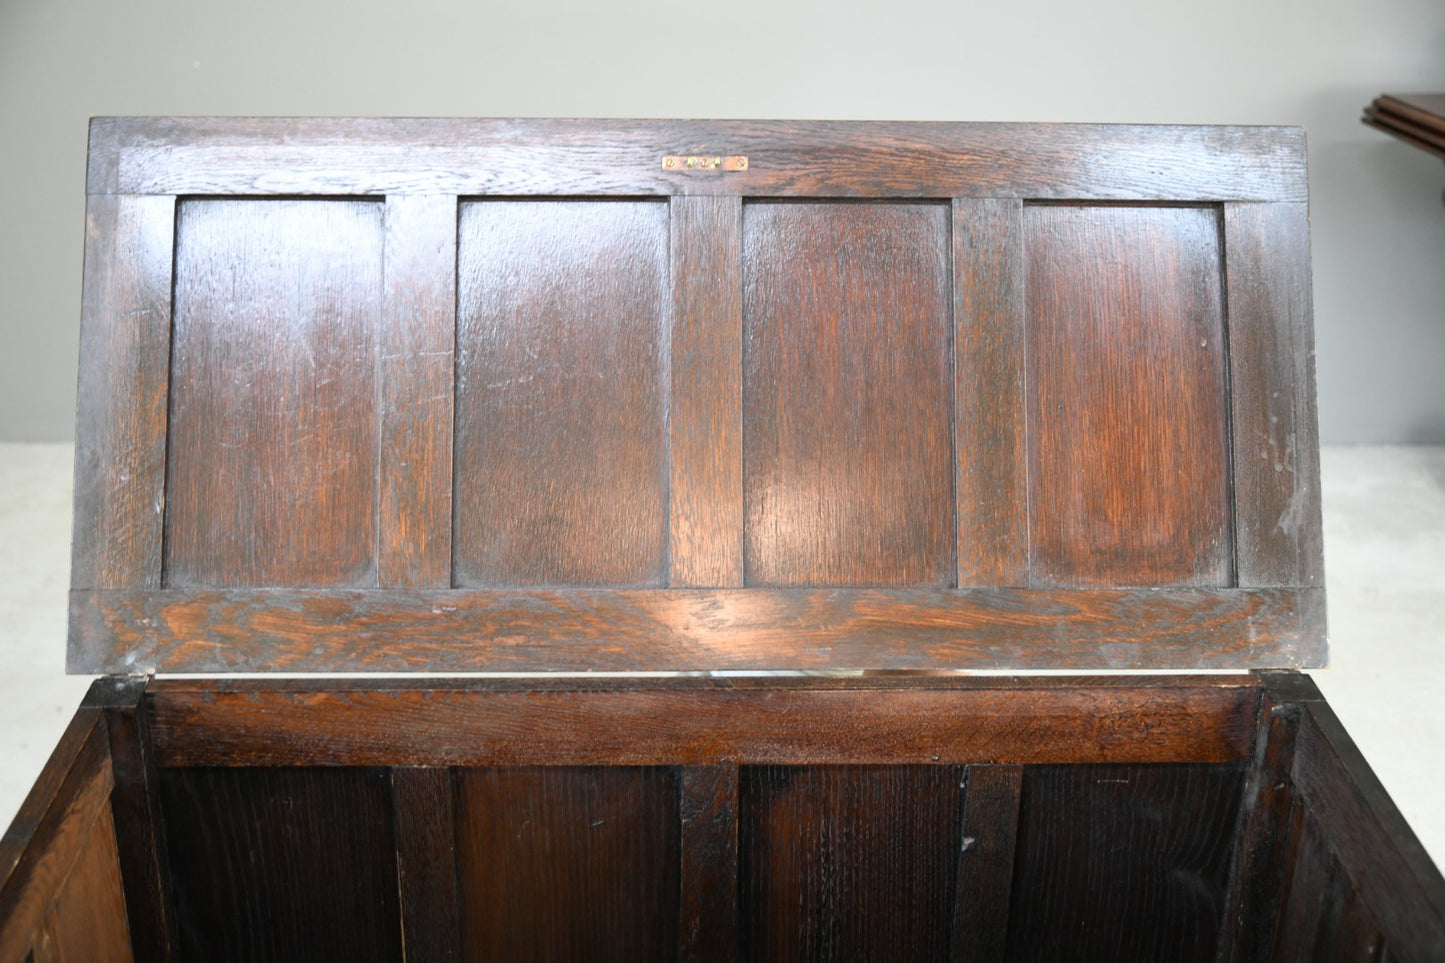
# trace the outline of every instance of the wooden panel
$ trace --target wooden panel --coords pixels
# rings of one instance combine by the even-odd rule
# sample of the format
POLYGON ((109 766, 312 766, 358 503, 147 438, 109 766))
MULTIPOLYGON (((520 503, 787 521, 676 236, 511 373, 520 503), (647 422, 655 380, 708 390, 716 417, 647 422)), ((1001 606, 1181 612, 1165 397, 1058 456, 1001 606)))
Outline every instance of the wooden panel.
POLYGON ((92 122, 89 193, 393 194, 414 193, 566 195, 708 193, 767 195, 990 197, 1145 200, 1307 199, 1303 130, 1298 128, 746 121, 103 118, 92 122), (749 170, 735 173, 668 172, 660 164, 665 154, 746 154, 749 170))
POLYGON ((407 960, 450 961, 461 960, 453 781, 451 770, 442 766, 398 767, 391 772, 394 827, 397 846, 398 885, 405 953, 407 960))
POLYGON ((102 808, 91 826, 89 837, 81 849, 77 860, 49 912, 43 938, 45 946, 38 954, 65 963, 129 963, 133 958, 130 932, 127 923, 127 908, 116 850, 116 832, 109 811, 102 808))
POLYGON ((1230 856, 1242 789, 1243 766, 1080 766, 1030 768, 1024 777, 1012 905, 1010 910, 1008 960, 1106 959, 1111 960, 1214 960, 1226 895, 1230 856))
POLYGON ((966 771, 966 807, 958 855, 957 882, 951 943, 953 963, 989 963, 1003 959, 1006 950, 1023 766, 970 765, 966 771))
POLYGON ((748 585, 948 585, 955 582, 951 382, 952 322, 949 208, 939 204, 788 203, 747 205, 744 210, 745 358, 743 391, 744 403, 745 569, 748 585))
POLYGON ((1372 912, 1393 956, 1405 960, 1445 959, 1445 879, 1433 862, 1313 683, 1305 677, 1293 685, 1304 708, 1291 773, 1298 799, 1308 819, 1318 827, 1321 843, 1338 860, 1352 894, 1372 912))
POLYGON ((671 253, 674 311, 671 341, 670 475, 670 585, 688 587, 734 587, 743 585, 742 376, 742 209, 736 198, 675 198, 671 205, 671 253))
POLYGON ((376 332, 382 305, 382 205, 362 201, 194 200, 180 204, 177 233, 175 312, 166 511, 166 581, 171 586, 348 586, 374 584, 376 576, 376 332))
POLYGON ((740 856, 743 957, 754 960, 947 960, 954 908, 952 896, 963 799, 960 770, 949 766, 764 768, 743 769, 740 856))
POLYGON ((98 665, 132 671, 190 672, 291 671, 663 670, 808 668, 957 669, 1115 669, 1317 665, 1324 661, 1324 595, 1322 589, 948 590, 748 590, 432 592, 415 593, 323 591, 211 592, 186 591, 72 595, 72 627, 90 649, 121 652, 98 665))
POLYGON ((666 352, 669 230, 667 205, 653 202, 555 201, 488 201, 463 204, 460 221, 458 367, 455 449, 454 583, 460 585, 660 585, 664 581, 667 543, 666 352))
POLYGON ((451 196, 397 196, 386 198, 384 322, 380 331, 379 372, 381 398, 379 463, 378 580, 381 587, 442 588, 450 586, 452 462, 456 271, 457 199, 451 196))
POLYGON ((1011 683, 992 679, 943 676, 925 678, 716 681, 686 679, 459 681, 453 685, 377 680, 347 688, 341 681, 161 682, 152 687, 153 736, 162 765, 633 765, 970 763, 986 760, 1014 764, 1089 760, 1119 762, 1238 761, 1249 759, 1259 694, 1248 676, 1202 679, 1174 676, 1142 682, 1133 677, 1079 677, 1011 683))
POLYGON ((962 199, 954 201, 954 299, 956 315, 955 421, 957 469, 958 581, 959 586, 1026 586, 1028 582, 1028 467, 1025 391, 1025 324, 1022 205, 1015 199, 962 199))
POLYGON ((13 821, 0 839, 0 960, 22 960, 30 946, 45 929, 45 921, 74 867, 86 861, 97 823, 106 807, 113 783, 103 719, 94 709, 82 709, 76 714, 13 821))
POLYGON ((402 960, 402 952, 389 783, 385 770, 317 769, 189 769, 160 771, 160 786, 167 827, 173 898, 182 958, 212 960, 402 960))
POLYGON ((739 772, 735 765, 687 766, 680 771, 680 846, 681 854, 678 958, 683 961, 715 961, 721 963, 738 959, 738 844, 739 772))
POLYGON ((674 960, 677 953, 679 834, 676 775, 667 769, 541 767, 525 769, 492 768, 461 771, 457 811, 458 862, 465 956, 477 960, 592 960, 601 952, 613 960, 674 960))
POLYGON ((169 904, 165 840, 148 715, 144 708, 145 679, 131 678, 98 680, 87 695, 84 706, 105 709, 114 784, 109 805, 114 821, 120 876, 124 881, 125 900, 122 909, 128 913, 130 939, 136 955, 141 960, 169 960, 176 940, 169 904))
POLYGON ((1323 560, 1309 255, 1309 226, 1307 204, 1225 205, 1236 524, 1238 544, 1238 584, 1244 586, 1323 585, 1323 560))
POLYGON ((88 199, 75 463, 75 516, 71 580, 72 588, 148 588, 160 585, 167 394, 167 366, 171 312, 171 274, 175 203, 170 197, 105 196, 88 199))
POLYGON ((1211 208, 1083 206, 1025 207, 1028 315, 1030 529, 1032 582, 1038 585, 1229 585, 1233 577, 1228 471, 1229 464, 1219 215, 1211 208))

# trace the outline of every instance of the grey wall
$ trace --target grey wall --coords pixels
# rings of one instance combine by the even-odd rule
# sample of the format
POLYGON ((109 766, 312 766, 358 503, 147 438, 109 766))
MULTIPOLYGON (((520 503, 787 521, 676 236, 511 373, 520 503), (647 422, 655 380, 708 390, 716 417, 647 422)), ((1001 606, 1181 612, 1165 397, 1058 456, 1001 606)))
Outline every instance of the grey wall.
POLYGON ((1321 420, 1325 442, 1445 442, 1445 164, 1357 123, 1360 110, 1377 92, 1445 91, 1445 3, 1433 0, 1223 0, 1185 5, 1151 0, 956 3, 756 0, 513 0, 509 2, 221 2, 217 0, 0 0, 0 439, 61 439, 71 437, 80 286, 86 118, 100 114, 199 114, 757 117, 1304 124, 1310 132, 1321 420))

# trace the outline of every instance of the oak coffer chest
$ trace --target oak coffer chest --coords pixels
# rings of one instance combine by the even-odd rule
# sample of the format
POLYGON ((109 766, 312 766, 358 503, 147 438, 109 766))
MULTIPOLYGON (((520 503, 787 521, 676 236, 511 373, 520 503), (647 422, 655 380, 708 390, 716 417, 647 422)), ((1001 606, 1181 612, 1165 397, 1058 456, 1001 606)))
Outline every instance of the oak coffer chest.
POLYGON ((100 119, 91 126, 69 666, 98 680, 0 848, 0 960, 1445 960, 1445 884, 1306 675, 1326 660, 1303 133, 1275 128, 738 122, 100 119))

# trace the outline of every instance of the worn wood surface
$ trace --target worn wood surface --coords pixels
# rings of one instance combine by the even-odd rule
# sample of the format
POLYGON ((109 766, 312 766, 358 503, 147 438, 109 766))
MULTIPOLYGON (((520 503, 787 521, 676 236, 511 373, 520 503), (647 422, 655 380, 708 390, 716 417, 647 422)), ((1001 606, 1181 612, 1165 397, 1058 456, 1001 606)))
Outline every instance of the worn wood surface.
POLYGON ((437 766, 401 766, 391 770, 393 826, 396 843, 397 874, 402 933, 406 959, 444 962, 462 960, 460 941, 460 907, 458 894, 454 774, 449 768, 437 766))
MULTIPOLYGON (((296 671, 316 672, 775 669, 1049 669, 1232 668, 1245 663, 1310 665, 1323 656, 1323 590, 926 590, 536 590, 507 592, 189 591, 72 594, 71 632, 78 652, 122 652, 133 670, 172 672, 296 671)), ((113 657, 81 664, 86 671, 113 670, 113 657)))
POLYGON ((740 858, 743 957, 758 960, 947 960, 953 916, 952 889, 964 796, 958 767, 847 767, 755 767, 743 771, 740 858))
MULTIPOLYGON (((113 829, 107 837, 97 827, 105 813, 113 783, 105 723, 96 709, 81 709, 72 719, 41 775, 0 841, 0 961, 22 961, 37 941, 43 941, 42 931, 71 923, 69 915, 47 928, 46 921, 78 865, 83 876, 106 861, 100 854, 87 854, 93 846, 109 847, 111 862, 116 858, 113 829)), ((122 958, 120 948, 113 946, 97 955, 101 958, 122 958)), ((117 940, 125 938, 123 914, 117 940)), ((83 917, 72 922, 78 927, 89 925, 83 917)))
POLYGON ((748 585, 950 585, 955 583, 952 440, 949 208, 938 204, 823 203, 750 204, 744 208, 744 404, 745 576, 748 585))
POLYGON ((1233 838, 1243 782, 1242 765, 1219 765, 1034 767, 1024 772, 1012 903, 1009 910, 1009 960, 1214 960, 1226 895, 1233 838))
POLYGON ((457 807, 457 832, 463 947, 468 960, 585 960, 599 957, 621 960, 674 960, 678 952, 679 814, 675 771, 617 766, 571 769, 549 765, 535 768, 496 767, 461 771, 457 807))
POLYGON ((678 959, 684 963, 723 962, 738 959, 738 871, 739 771, 737 765, 687 766, 679 772, 680 872, 680 891, 678 959))
POLYGON ((166 506, 165 579, 169 586, 355 586, 376 584, 377 441, 376 350, 383 296, 383 206, 371 201, 202 199, 181 202, 177 216, 175 311, 166 506))
POLYGON ((1031 583, 1037 585, 1228 585, 1233 583, 1219 217, 1212 208, 1036 205, 1024 209, 1028 335, 1029 480, 1031 583))
POLYGON ((103 196, 88 199, 80 345, 80 371, 75 460, 75 520, 72 547, 72 587, 99 589, 159 587, 164 495, 175 199, 171 197, 103 196))
POLYGON ((651 201, 480 201, 463 204, 459 228, 458 346, 453 584, 468 586, 555 585, 659 586, 664 583, 667 545, 666 362, 669 227, 667 205, 651 201))
POLYGON ((1230 350, 1235 515, 1239 585, 1247 587, 1283 585, 1324 585, 1309 249, 1309 219, 1305 203, 1259 205, 1226 203, 1224 214, 1230 350))
POLYGON ((1018 199, 955 199, 953 217, 955 326, 954 401, 958 543, 958 586, 1028 586, 1029 582, 1029 513, 1026 384, 1026 335, 1023 209, 1018 199))
POLYGON ((748 194, 766 196, 999 196, 1033 198, 1153 200, 1305 200, 1307 193, 1302 130, 1296 128, 1093 125, 879 123, 760 121, 99 118, 92 122, 88 193, 239 194, 382 194, 423 192, 486 195, 748 194), (666 172, 660 164, 664 155, 681 153, 747 154, 749 170, 734 173, 666 172))
POLYGON ((447 588, 451 583, 453 394, 455 377, 457 198, 444 195, 388 196, 385 209, 385 283, 383 317, 378 335, 379 437, 377 548, 378 585, 385 588, 447 588))
POLYGON ((670 350, 671 362, 669 531, 670 545, 668 584, 675 587, 734 587, 743 585, 743 431, 742 414, 743 322, 742 205, 738 198, 675 197, 671 202, 671 257, 674 304, 670 350))
POLYGON ((965 811, 957 851, 957 875, 950 957, 954 963, 985 963, 1005 958, 1016 847, 1023 766, 969 765, 965 773, 965 811))
POLYGON ((385 770, 322 768, 300 769, 162 769, 159 785, 169 838, 170 871, 181 958, 199 960, 402 960, 402 948, 389 781, 385 770))
POLYGON ((302 686, 159 684, 151 692, 152 729, 159 761, 164 766, 449 765, 587 765, 844 764, 1112 761, 1240 761, 1250 753, 1257 695, 1248 685, 1166 681, 1157 685, 1087 685, 1074 676, 1067 687, 987 682, 968 686, 929 677, 885 687, 855 678, 832 685, 804 685, 796 679, 755 686, 731 682, 686 685, 679 679, 599 682, 527 680, 515 686, 478 682, 449 687, 336 689, 315 682, 302 686))

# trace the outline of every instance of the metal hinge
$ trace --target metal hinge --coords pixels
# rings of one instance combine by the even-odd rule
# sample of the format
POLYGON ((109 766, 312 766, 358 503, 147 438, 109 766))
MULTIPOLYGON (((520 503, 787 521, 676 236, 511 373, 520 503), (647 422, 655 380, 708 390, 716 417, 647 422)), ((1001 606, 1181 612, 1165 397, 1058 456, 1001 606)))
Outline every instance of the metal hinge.
POLYGON ((714 170, 731 171, 748 170, 748 157, 744 155, 666 155, 661 162, 664 170, 681 172, 692 171, 710 171, 714 170))

